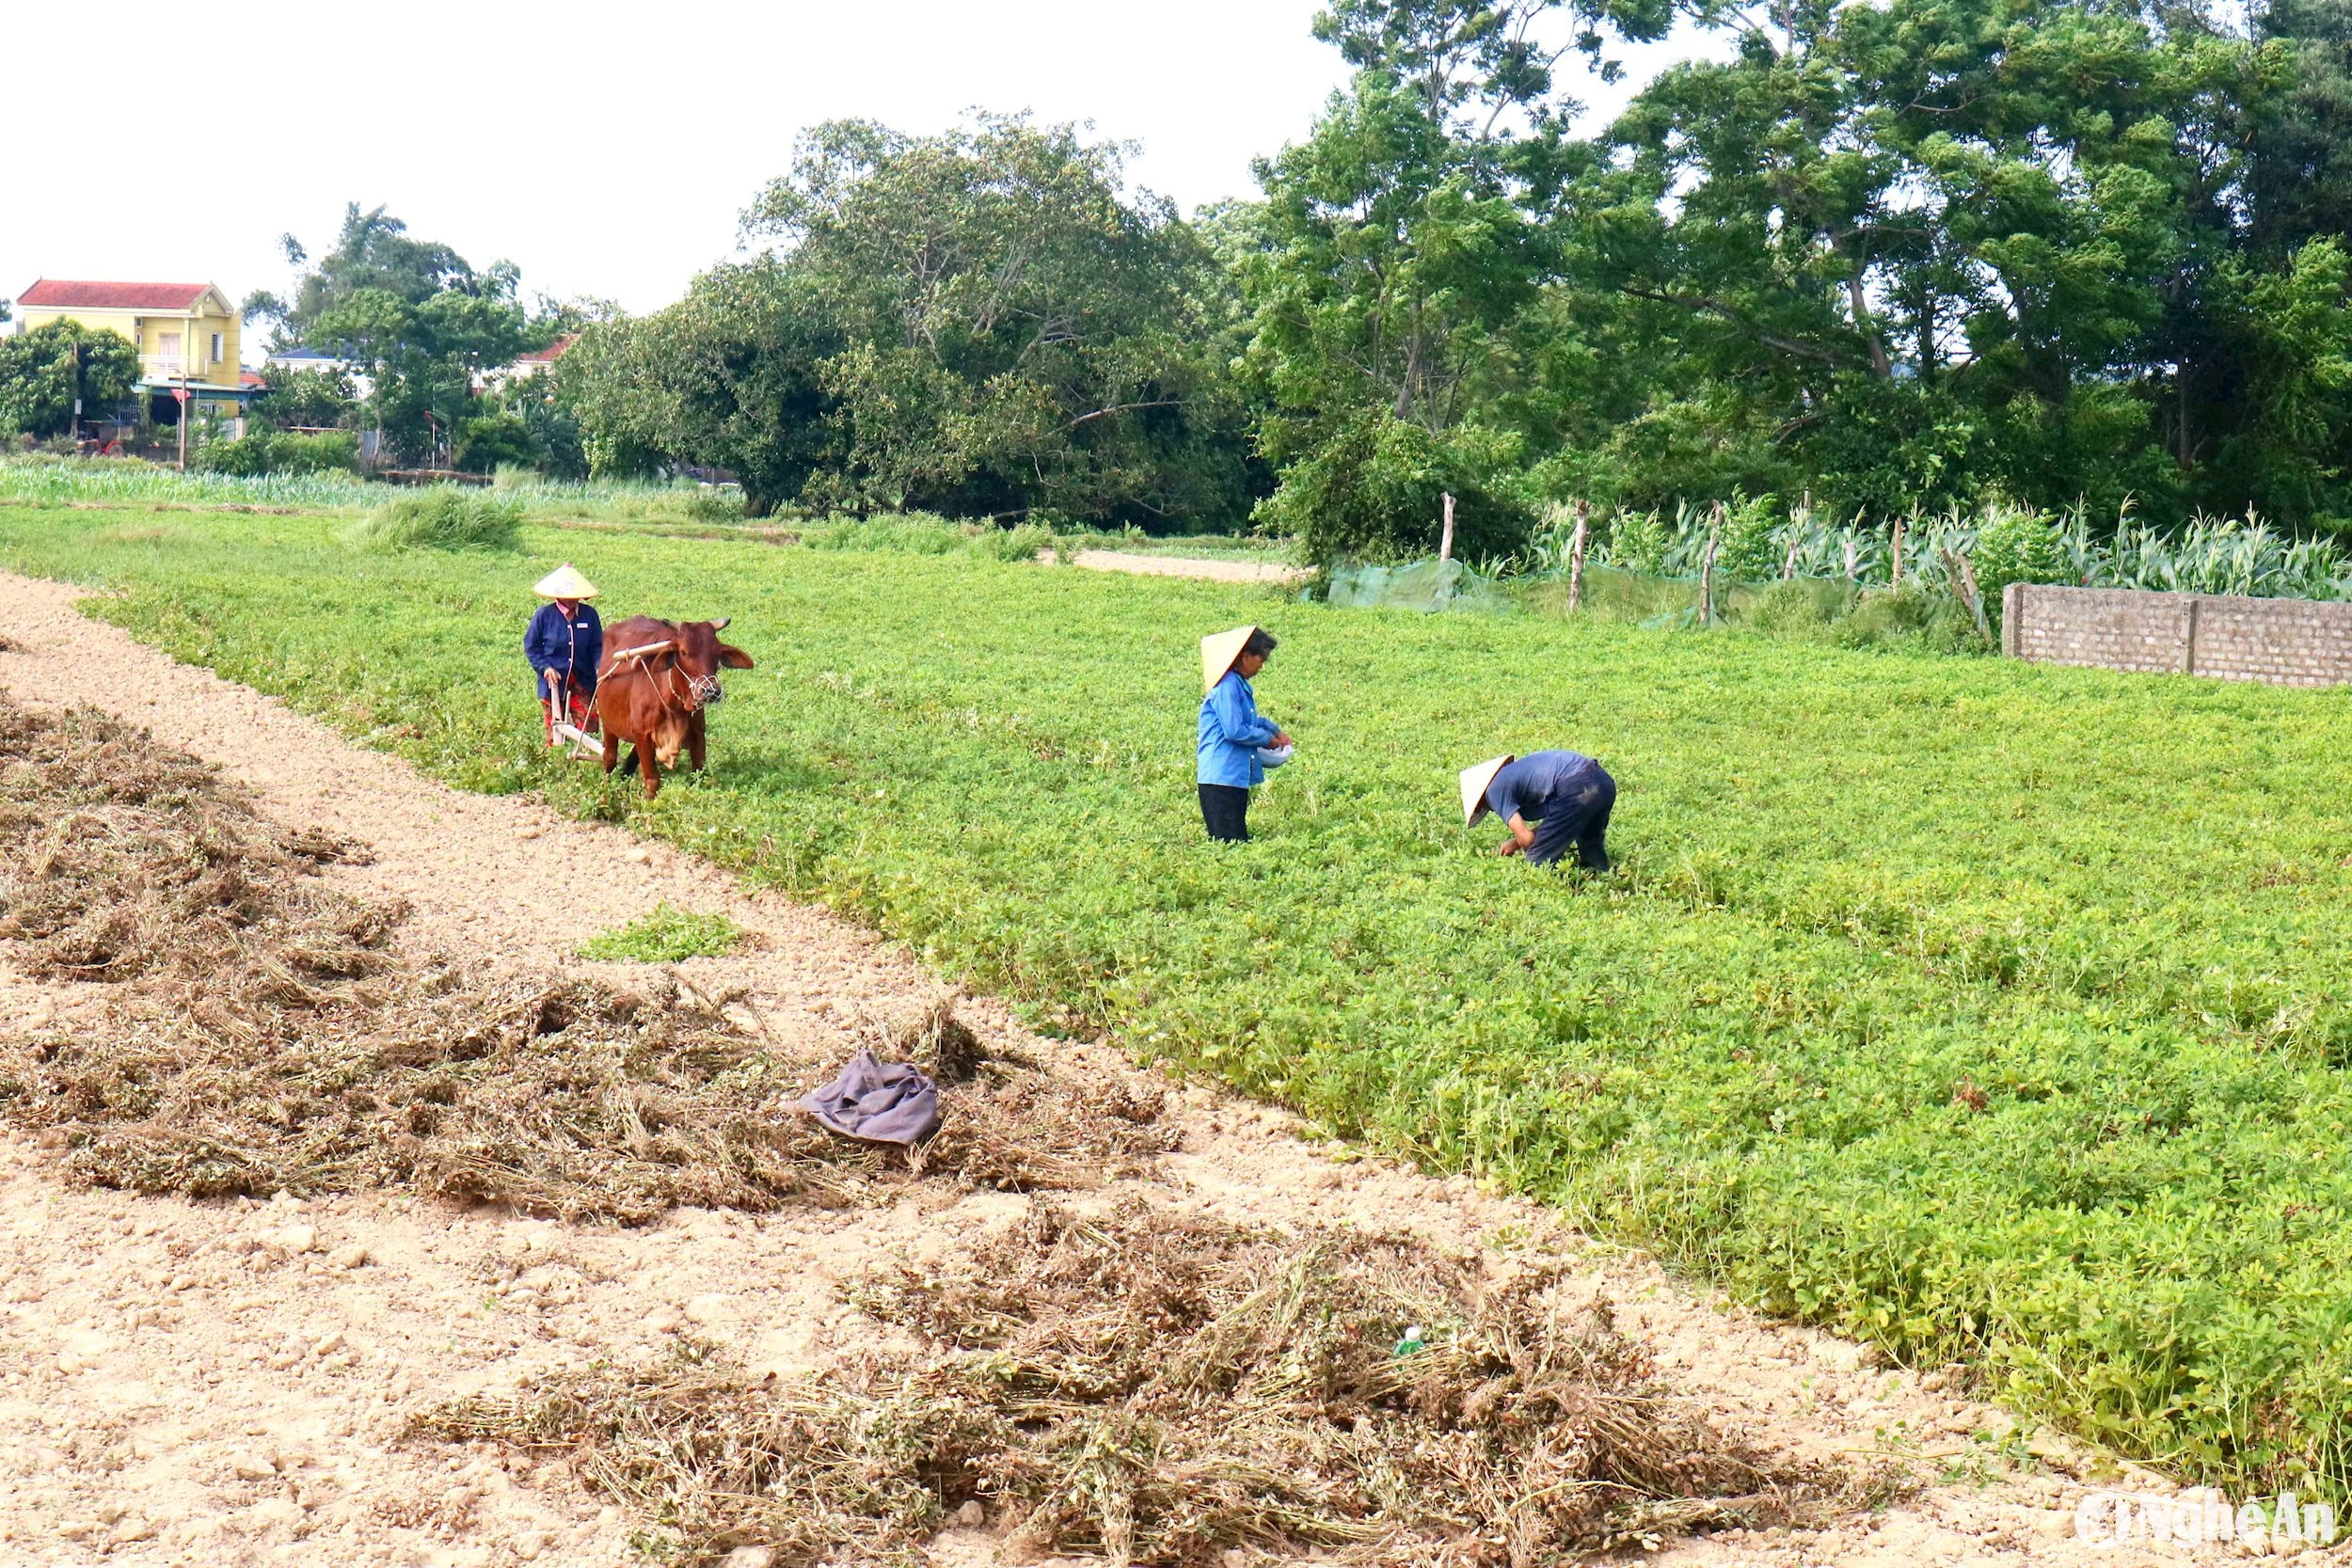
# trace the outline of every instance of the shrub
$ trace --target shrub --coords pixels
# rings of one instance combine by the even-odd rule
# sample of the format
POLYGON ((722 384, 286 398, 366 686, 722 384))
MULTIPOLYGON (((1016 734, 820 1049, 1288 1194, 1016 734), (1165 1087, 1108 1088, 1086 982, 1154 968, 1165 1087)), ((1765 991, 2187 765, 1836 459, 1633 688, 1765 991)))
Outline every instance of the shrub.
POLYGON ((1998 614, 2003 589, 2011 582, 2048 583, 2068 581, 2072 576, 2064 539, 2058 521, 2046 513, 1997 503, 1989 508, 1979 531, 1971 563, 1989 613, 1998 614))
POLYGON ((543 454, 542 447, 524 420, 516 415, 501 411, 460 420, 455 427, 452 460, 457 467, 468 472, 488 473, 506 466, 535 466, 543 454))
POLYGON ((337 431, 313 434, 295 434, 262 427, 254 430, 243 438, 215 443, 199 451, 191 465, 200 470, 247 478, 275 473, 293 474, 355 470, 358 442, 353 433, 337 431))
POLYGON ((1674 540, 1672 528, 1661 514, 1654 510, 1644 512, 1619 512, 1611 522, 1607 538, 1607 553, 1598 558, 1628 571, 1649 576, 1663 575, 1674 540))
POLYGON ((975 537, 971 546, 976 551, 999 561, 1019 562, 1034 560, 1041 552, 1054 549, 1056 537, 1051 530, 1039 524, 1025 523, 1010 529, 990 529, 975 537))
POLYGON ((1009 530, 986 522, 954 522, 931 514, 915 512, 862 518, 836 517, 803 531, 803 543, 810 548, 850 551, 883 550, 920 555, 977 554, 1001 561, 1025 561, 1055 546, 1053 533, 1039 526, 1026 524, 1009 530))
POLYGON ((1525 547, 1534 526, 1534 507, 1516 478, 1517 442, 1493 432, 1461 428, 1443 436, 1381 413, 1355 420, 1286 468, 1279 487, 1252 515, 1263 531, 1298 537, 1302 560, 1320 564, 1341 560, 1402 561, 1435 555, 1441 536, 1444 494, 1456 499, 1455 556, 1472 560, 1516 556, 1525 547))
POLYGON ((740 523, 746 519, 747 512, 744 494, 739 486, 696 488, 688 494, 682 503, 682 512, 691 520, 709 523, 740 523))
POLYGON ((417 494, 405 496, 373 511, 342 531, 344 543, 373 550, 401 550, 423 547, 449 549, 472 548, 509 550, 517 548, 524 510, 520 502, 501 502, 485 495, 451 486, 437 486, 417 494))
POLYGON ((1786 547, 1779 537, 1772 496, 1762 497, 1738 500, 1725 508, 1718 539, 1716 569, 1730 580, 1740 582, 1768 582, 1779 578, 1786 547))
POLYGON ((1775 581, 1755 592, 1753 596, 1740 609, 1737 618, 1740 624, 1762 634, 1804 639, 1827 637, 1838 622, 1838 615, 1825 595, 1825 585, 1804 580, 1775 581))
POLYGON ((1834 641, 1840 646, 1854 648, 1891 645, 1911 645, 1947 653, 1984 645, 1967 610, 1949 594, 1937 592, 1914 579, 1900 587, 1865 594, 1836 628, 1834 641))

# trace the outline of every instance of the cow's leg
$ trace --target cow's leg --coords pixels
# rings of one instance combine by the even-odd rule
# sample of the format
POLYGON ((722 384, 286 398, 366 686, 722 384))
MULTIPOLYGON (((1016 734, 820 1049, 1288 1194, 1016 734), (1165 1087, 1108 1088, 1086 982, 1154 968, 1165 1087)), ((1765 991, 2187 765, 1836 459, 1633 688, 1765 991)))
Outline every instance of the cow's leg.
POLYGON ((706 716, 699 708, 690 717, 687 739, 691 769, 701 771, 705 767, 707 745, 706 716))
POLYGON ((644 799, 649 802, 657 796, 660 785, 660 766, 652 745, 641 743, 636 750, 636 759, 643 775, 644 799))
POLYGON ((602 738, 602 770, 609 775, 614 770, 617 762, 621 740, 618 736, 608 731, 602 738))

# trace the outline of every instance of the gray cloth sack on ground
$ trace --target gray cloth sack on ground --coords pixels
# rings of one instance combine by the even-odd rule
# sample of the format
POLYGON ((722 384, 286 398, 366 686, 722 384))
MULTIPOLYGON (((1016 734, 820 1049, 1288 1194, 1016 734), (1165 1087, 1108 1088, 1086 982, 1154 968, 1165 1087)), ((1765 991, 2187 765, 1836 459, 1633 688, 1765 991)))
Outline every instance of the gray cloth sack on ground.
POLYGON ((832 1083, 796 1101, 831 1131, 851 1138, 912 1148, 929 1136, 940 1121, 937 1090, 931 1080, 911 1064, 882 1065, 868 1049, 860 1049, 832 1083))

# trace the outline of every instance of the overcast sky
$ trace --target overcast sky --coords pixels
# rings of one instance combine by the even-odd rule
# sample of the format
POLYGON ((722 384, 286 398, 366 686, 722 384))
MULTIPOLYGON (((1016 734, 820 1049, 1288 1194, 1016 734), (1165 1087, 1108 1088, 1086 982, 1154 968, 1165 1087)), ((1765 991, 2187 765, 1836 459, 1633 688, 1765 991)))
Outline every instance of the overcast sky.
MULTIPOLYGON (((0 196, 0 298, 12 298, 37 277, 217 282, 233 299, 289 280, 276 237, 291 230, 315 255, 329 246, 346 201, 387 205, 417 236, 447 242, 478 265, 503 257, 521 266, 525 293, 608 297, 640 312, 677 298, 693 274, 733 252, 736 217, 764 182, 787 169, 797 131, 826 119, 864 116, 915 134, 942 130, 970 106, 1094 123, 1098 135, 1143 143, 1132 175, 1185 209, 1254 191, 1249 160, 1302 136, 1343 72, 1335 53, 1309 34, 1318 0, 483 0, 406 9, 252 0, 224 10, 116 0, 102 8, 26 8, 0 39, 0 143, 12 150, 0 196)), ((1577 96, 1612 105, 1624 96, 1582 78, 1577 96)), ((1645 51, 1636 76, 1679 49, 1645 51)))

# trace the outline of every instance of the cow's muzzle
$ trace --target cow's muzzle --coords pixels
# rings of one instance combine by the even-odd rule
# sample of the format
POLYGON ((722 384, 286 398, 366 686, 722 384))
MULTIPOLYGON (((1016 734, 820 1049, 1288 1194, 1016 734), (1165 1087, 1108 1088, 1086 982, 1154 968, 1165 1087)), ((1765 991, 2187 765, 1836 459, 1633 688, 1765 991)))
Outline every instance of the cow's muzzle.
POLYGON ((723 689, 719 680, 715 676, 694 677, 690 682, 695 705, 699 707, 716 705, 723 700, 723 689))

